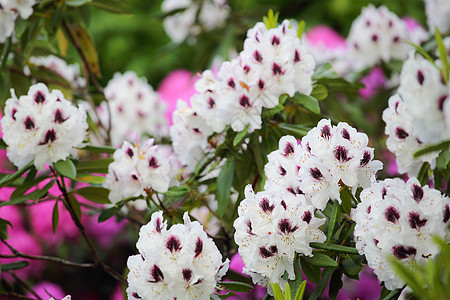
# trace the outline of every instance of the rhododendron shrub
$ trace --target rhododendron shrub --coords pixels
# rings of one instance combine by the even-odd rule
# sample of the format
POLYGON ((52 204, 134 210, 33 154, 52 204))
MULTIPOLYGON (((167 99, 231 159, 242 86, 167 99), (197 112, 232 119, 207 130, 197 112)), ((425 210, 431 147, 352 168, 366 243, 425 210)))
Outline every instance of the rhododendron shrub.
POLYGON ((289 1, 163 0, 159 1, 73 0, 60 1, 0 0, 0 273, 0 298, 11 299, 277 299, 401 299, 413 296, 419 299, 441 299, 449 293, 446 278, 429 274, 448 274, 450 263, 449 231, 450 209, 450 46, 448 5, 443 1, 412 0, 406 7, 392 2, 373 4, 343 0, 336 4, 323 0, 300 3, 289 1))

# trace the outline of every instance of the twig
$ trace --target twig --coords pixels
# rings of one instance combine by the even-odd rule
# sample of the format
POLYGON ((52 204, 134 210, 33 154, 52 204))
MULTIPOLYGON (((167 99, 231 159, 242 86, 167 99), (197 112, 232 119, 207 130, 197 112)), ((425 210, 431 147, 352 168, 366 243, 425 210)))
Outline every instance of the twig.
POLYGON ((11 299, 21 299, 32 300, 36 300, 34 299, 20 294, 10 291, 12 292, 0 292, 0 295, 8 296, 9 297, 14 297, 12 298, 8 298, 11 299))
POLYGON ((14 277, 15 280, 21 284, 24 288, 32 293, 38 300, 42 300, 42 299, 29 285, 15 274, 14 273, 10 271, 5 271, 9 274, 14 277))

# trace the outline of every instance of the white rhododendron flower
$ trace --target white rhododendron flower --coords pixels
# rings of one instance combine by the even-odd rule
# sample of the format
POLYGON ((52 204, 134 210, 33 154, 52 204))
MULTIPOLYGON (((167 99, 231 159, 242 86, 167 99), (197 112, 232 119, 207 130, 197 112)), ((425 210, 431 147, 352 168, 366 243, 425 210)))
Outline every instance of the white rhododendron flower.
POLYGON ((148 224, 141 227, 137 248, 140 254, 129 257, 127 265, 130 270, 128 277, 129 285, 127 289, 128 299, 160 300, 173 299, 210 299, 210 295, 214 293, 217 282, 228 270, 229 261, 222 262, 222 256, 214 242, 203 230, 202 225, 196 221, 190 221, 188 214, 184 214, 184 224, 177 224, 168 229, 167 222, 163 220, 163 215, 161 211, 152 214, 151 220, 148 224))
POLYGON ((77 147, 83 147, 83 140, 85 139, 88 126, 86 120, 86 113, 84 109, 75 107, 60 91, 55 89, 50 92, 45 84, 39 83, 30 87, 28 94, 17 98, 12 89, 11 96, 6 102, 5 113, 1 122, 3 133, 3 139, 8 146, 7 151, 8 158, 19 168, 34 160, 34 164, 38 170, 42 170, 45 164, 50 165, 69 156, 77 157, 77 147))
POLYGON ((282 194, 271 191, 263 191, 255 194, 249 184, 245 190, 245 198, 240 204, 238 211, 239 217, 235 220, 234 225, 236 232, 234 237, 237 244, 239 253, 245 265, 244 272, 252 277, 253 282, 266 287, 269 281, 279 284, 284 287, 286 281, 281 278, 286 271, 290 280, 295 280, 294 268, 293 266, 295 253, 312 257, 312 249, 309 245, 310 242, 323 242, 326 238, 324 234, 318 227, 324 224, 325 219, 319 219, 314 216, 314 207, 290 194, 282 194))
POLYGON ((432 259, 438 254, 439 248, 432 240, 433 235, 448 239, 449 232, 447 225, 450 215, 450 198, 441 195, 439 191, 426 186, 422 187, 416 178, 412 177, 406 183, 400 179, 389 179, 376 183, 369 188, 361 192, 361 202, 352 213, 352 217, 356 222, 355 233, 356 247, 361 255, 365 255, 369 265, 378 277, 380 281, 384 281, 387 288, 391 290, 402 287, 404 283, 393 270, 387 256, 393 256, 406 266, 416 263, 424 264, 428 259, 432 259))
POLYGON ((357 132, 356 129, 343 122, 336 126, 332 126, 330 120, 322 119, 301 141, 301 145, 298 145, 297 140, 291 136, 286 136, 280 139, 279 148, 268 155, 268 163, 265 168, 267 178, 265 189, 277 189, 284 193, 288 192, 294 195, 305 195, 307 200, 316 208, 323 210, 330 199, 341 201, 339 193, 342 183, 354 189, 359 186, 368 187, 375 181, 375 173, 382 168, 382 163, 377 160, 373 160, 374 154, 373 148, 368 147, 368 138, 366 134, 357 132))
POLYGON ((402 40, 409 40, 409 36, 406 25, 403 20, 399 19, 396 15, 383 6, 376 8, 373 4, 362 9, 361 15, 354 20, 347 40, 349 47, 349 58, 353 64, 354 68, 361 69, 374 66, 382 61, 387 62, 393 59, 403 59, 407 57, 408 51, 412 48, 402 40))
POLYGON ((446 0, 425 0, 425 11, 427 18, 427 20, 430 31, 434 32, 434 29, 436 26, 441 33, 448 33, 450 30, 450 2, 446 0))
POLYGON ((180 43, 187 38, 194 38, 203 31, 210 31, 223 26, 229 14, 230 9, 226 0, 210 0, 202 1, 200 7, 195 1, 189 0, 164 0, 161 5, 161 10, 166 13, 169 13, 176 10, 180 10, 179 12, 165 17, 163 24, 167 35, 176 43, 180 43), (195 21, 198 16, 198 23, 195 21))
POLYGON ((388 150, 392 152, 395 156, 399 173, 406 173, 410 176, 417 176, 421 167, 424 162, 430 163, 430 167, 434 169, 436 163, 436 159, 439 154, 438 152, 432 152, 417 158, 413 158, 414 153, 424 146, 417 136, 413 127, 413 123, 414 119, 410 112, 410 108, 397 93, 389 99, 389 106, 384 111, 382 116, 383 120, 386 124, 385 133, 388 137, 386 143, 388 150))
POLYGON ((129 197, 146 196, 150 191, 154 190, 160 193, 167 192, 170 186, 175 183, 175 178, 179 170, 179 164, 175 156, 171 150, 163 146, 155 145, 153 139, 148 139, 140 148, 137 144, 133 145, 126 141, 123 144, 121 148, 117 149, 114 153, 114 160, 108 167, 108 173, 105 181, 104 186, 110 190, 109 199, 113 204, 122 199, 129 197))
POLYGON ((108 105, 111 112, 111 140, 113 145, 118 146, 125 140, 132 140, 135 133, 142 135, 146 134, 151 136, 158 137, 166 136, 168 133, 168 125, 164 113, 166 109, 164 102, 160 101, 159 96, 147 82, 145 78, 138 78, 135 72, 129 71, 123 74, 116 73, 105 88, 105 96, 109 103, 104 102, 100 106, 98 112, 102 123, 107 127, 109 126, 108 111, 108 105))
POLYGON ((15 21, 19 14, 22 19, 28 19, 33 12, 33 7, 36 2, 35 0, 0 0, 0 43, 4 43, 6 39, 12 35, 14 31, 15 21))
POLYGON ((42 57, 31 57, 29 61, 33 64, 37 66, 43 66, 53 71, 59 75, 71 84, 75 88, 82 88, 86 86, 86 80, 80 76, 80 72, 78 64, 69 65, 62 59, 53 55, 42 57))

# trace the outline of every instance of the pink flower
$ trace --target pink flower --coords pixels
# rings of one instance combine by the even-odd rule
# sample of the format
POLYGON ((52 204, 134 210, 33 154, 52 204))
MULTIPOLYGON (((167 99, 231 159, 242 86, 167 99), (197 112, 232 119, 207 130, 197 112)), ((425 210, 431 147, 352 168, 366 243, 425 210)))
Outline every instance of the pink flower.
MULTIPOLYGON (((233 300, 246 300, 259 299, 263 299, 266 294, 266 289, 258 285, 255 285, 253 290, 252 290, 248 293, 236 292, 236 296, 229 297, 228 299, 233 300)), ((238 252, 230 259, 229 269, 234 271, 240 274, 247 276, 247 275, 242 273, 244 266, 245 266, 238 252)))
POLYGON ((354 280, 347 277, 343 275, 343 289, 341 289, 337 297, 338 300, 345 300, 349 299, 351 300, 355 299, 366 300, 370 300, 379 298, 381 290, 380 282, 375 275, 371 269, 365 267, 359 274, 359 281, 354 280))
POLYGON ((172 115, 176 108, 176 104, 178 99, 183 100, 190 104, 190 98, 195 92, 195 88, 194 86, 199 77, 197 75, 193 75, 187 70, 180 69, 172 72, 162 80, 158 89, 158 93, 159 93, 163 101, 167 103, 166 117, 172 125, 172 115))
POLYGON ((361 81, 364 85, 365 83, 365 88, 360 89, 359 91, 359 95, 366 100, 367 100, 373 97, 380 89, 384 89, 386 87, 387 81, 382 69, 379 67, 372 69, 369 74, 362 78, 361 81))
MULTIPOLYGON (((13 228, 19 228, 23 229, 23 224, 22 217, 20 212, 16 206, 2 206, 4 207, 0 207, 0 218, 7 220, 12 224, 13 228)), ((0 193, 1 197, 0 195, 1 200, 8 200, 9 198, 10 197, 4 198, 3 197, 6 193, 2 192, 7 188, 2 188, 0 193)), ((13 188, 10 188, 8 193, 12 192, 13 188)), ((8 229, 12 228, 8 226, 8 229)))
POLYGON ((125 219, 117 223, 116 218, 113 217, 103 222, 98 223, 98 215, 85 215, 85 219, 83 223, 85 225, 87 233, 91 236, 105 249, 109 248, 114 246, 115 236, 124 229, 127 223, 125 219))
POLYGON ((331 49, 340 48, 347 48, 346 42, 344 38, 331 28, 327 26, 323 25, 319 25, 309 30, 306 34, 308 41, 314 46, 318 46, 322 45, 326 47, 331 49))
MULTIPOLYGON (((39 283, 33 287, 34 292, 41 298, 44 299, 48 299, 52 297, 56 299, 61 299, 65 297, 67 295, 62 289, 59 285, 50 282, 44 281, 39 283)), ((32 298, 36 296, 30 292, 25 296, 32 298)))

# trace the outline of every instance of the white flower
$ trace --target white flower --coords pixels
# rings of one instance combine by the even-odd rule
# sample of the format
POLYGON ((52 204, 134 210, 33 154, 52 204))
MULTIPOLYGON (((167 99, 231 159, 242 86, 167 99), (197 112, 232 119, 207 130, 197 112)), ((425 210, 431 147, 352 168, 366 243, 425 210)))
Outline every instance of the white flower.
POLYGON ((266 285, 270 281, 284 286, 285 281, 280 277, 287 271, 290 280, 295 279, 293 265, 295 253, 312 256, 312 249, 309 245, 310 242, 323 242, 327 238, 319 228, 325 220, 314 217, 314 208, 303 201, 297 196, 287 193, 281 194, 275 191, 267 191, 259 192, 255 195, 250 185, 245 188, 245 198, 240 204, 238 210, 239 216, 234 223, 235 231, 235 241, 239 246, 238 251, 245 265, 244 272, 251 276, 255 283, 266 285))
POLYGON ((132 145, 128 142, 124 142, 121 148, 117 149, 114 154, 114 161, 108 167, 108 173, 105 181, 104 186, 110 190, 109 199, 113 204, 124 198, 131 197, 145 196, 152 190, 162 193, 167 192, 168 188, 175 183, 175 177, 179 170, 179 163, 169 147, 169 149, 153 144, 153 139, 148 139, 141 148, 137 145, 132 145))
POLYGON ((14 31, 15 21, 17 17, 17 13, 11 10, 7 7, 6 6, 6 2, 8 2, 4 0, 0 0, 0 43, 4 43, 6 39, 12 35, 14 31))
POLYGON ((443 109, 444 103, 447 102, 449 95, 449 85, 443 81, 440 71, 430 62, 421 56, 411 53, 410 56, 403 65, 398 92, 404 101, 409 112, 413 119, 413 127, 416 137, 423 143, 437 143, 442 140, 450 138, 450 132, 446 130, 443 109))
POLYGON ((62 59, 53 55, 51 55, 44 57, 31 57, 29 61, 33 64, 37 66, 43 66, 53 71, 59 75, 71 84, 75 88, 82 88, 86 86, 86 82, 84 78, 80 77, 79 67, 77 64, 69 65, 62 59))
POLYGON ((426 162, 430 163, 431 169, 435 167, 436 158, 439 153, 434 152, 421 156, 417 158, 413 158, 413 154, 424 145, 418 138, 413 127, 413 121, 414 119, 410 112, 410 108, 397 93, 389 99, 389 107, 385 109, 382 116, 383 120, 386 124, 385 133, 388 136, 386 144, 388 149, 395 155, 399 173, 408 173, 409 176, 417 176, 418 173, 423 163, 426 162))
POLYGON ((374 66, 382 61, 387 62, 393 59, 402 59, 406 58, 410 47, 402 41, 409 39, 408 32, 405 23, 384 6, 377 8, 372 4, 362 9, 361 15, 354 20, 347 40, 349 47, 349 58, 356 69, 361 69, 374 66))
POLYGON ((228 260, 222 263, 222 256, 211 238, 203 231, 203 227, 197 221, 191 222, 187 213, 183 214, 184 224, 173 225, 170 229, 167 229, 167 222, 163 221, 162 211, 153 214, 149 223, 141 228, 139 239, 136 246, 140 254, 129 257, 128 264, 130 271, 128 278, 129 285, 127 289, 128 299, 162 299, 208 299, 213 292, 218 280, 228 271, 228 260))
POLYGON ((356 247, 361 255, 365 255, 369 265, 381 281, 385 282, 386 287, 390 290, 401 287, 405 284, 394 272, 386 257, 393 256, 406 266, 411 266, 415 263, 423 263, 435 257, 438 253, 438 247, 432 241, 432 236, 447 237, 449 233, 447 226, 450 215, 450 198, 440 195, 440 192, 427 186, 422 187, 416 178, 411 177, 406 183, 400 179, 389 179, 376 183, 371 187, 362 191, 361 196, 361 202, 352 213, 352 217, 356 222, 355 233, 356 247))
POLYGON ((450 29, 450 3, 445 0, 425 0, 425 11, 427 18, 428 25, 431 32, 433 32, 436 25, 441 33, 447 33, 450 29))
POLYGON ((158 137, 166 136, 168 133, 167 121, 164 116, 165 107, 164 102, 160 101, 159 96, 147 82, 144 78, 138 78, 135 72, 129 71, 123 74, 116 73, 105 89, 105 96, 108 101, 101 104, 98 113, 103 124, 108 128, 109 122, 108 115, 108 105, 111 112, 111 140, 113 145, 119 145, 125 140, 131 140, 136 131, 140 135, 147 134, 151 136, 158 137))
POLYGON ((11 89, 11 98, 7 100, 5 108, 5 115, 2 120, 3 138, 8 147, 7 152, 8 157, 17 167, 21 168, 33 160, 37 169, 42 170, 45 164, 51 165, 55 162, 65 159, 71 155, 77 157, 77 147, 82 147, 88 126, 86 120, 86 113, 84 109, 75 107, 71 102, 65 99, 63 94, 58 90, 54 90, 50 93, 47 87, 42 82, 30 87, 28 94, 17 98, 11 89))
MULTIPOLYGON (((63 298, 60 300, 71 300, 71 298, 72 300, 71 295, 68 295, 63 298)), ((52 296, 49 300, 55 300, 52 296)))

